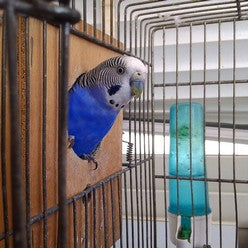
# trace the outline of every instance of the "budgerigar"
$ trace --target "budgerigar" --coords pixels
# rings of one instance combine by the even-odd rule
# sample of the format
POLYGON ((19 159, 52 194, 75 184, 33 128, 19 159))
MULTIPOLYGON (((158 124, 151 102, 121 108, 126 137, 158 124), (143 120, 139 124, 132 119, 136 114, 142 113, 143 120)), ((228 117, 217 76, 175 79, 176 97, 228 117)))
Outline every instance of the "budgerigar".
POLYGON ((146 68, 142 62, 138 59, 130 56, 119 56, 106 60, 93 69, 86 73, 80 75, 72 87, 69 91, 68 131, 69 137, 73 137, 72 148, 74 151, 80 158, 95 162, 97 169, 97 162, 95 158, 95 154, 99 147, 102 140, 111 128, 118 114, 123 107, 128 104, 132 97, 139 97, 144 86, 146 68))

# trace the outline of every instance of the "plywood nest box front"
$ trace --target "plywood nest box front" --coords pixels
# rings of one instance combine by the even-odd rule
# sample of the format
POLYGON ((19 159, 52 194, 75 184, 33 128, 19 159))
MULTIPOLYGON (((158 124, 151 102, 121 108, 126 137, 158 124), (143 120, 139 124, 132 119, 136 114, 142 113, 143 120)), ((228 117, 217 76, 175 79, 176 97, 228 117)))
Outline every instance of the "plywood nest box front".
MULTIPOLYGON (((58 204, 57 188, 58 154, 58 107, 59 63, 59 29, 52 25, 47 24, 45 41, 43 34, 43 22, 32 18, 26 19, 18 17, 18 77, 20 106, 22 162, 24 188, 27 183, 25 176, 28 162, 29 177, 30 217, 36 216, 43 213, 43 194, 44 180, 42 176, 42 168, 46 167, 46 189, 47 209, 52 208, 58 204), (46 43, 46 85, 43 76, 44 56, 43 51, 44 45, 43 39, 46 43), (46 116, 42 116, 45 108, 46 116), (28 56, 28 65, 25 57, 28 56), (45 140, 44 137, 44 125, 45 127, 45 140)), ((99 164, 98 169, 94 170, 95 165, 82 160, 76 156, 72 149, 67 150, 67 198, 73 197, 88 187, 120 170, 122 166, 121 158, 122 130, 122 113, 120 113, 114 125, 102 143, 101 148, 96 157, 99 164)), ((103 61, 119 54, 77 36, 70 34, 69 63, 69 85, 71 86, 79 75, 91 69, 103 61)), ((7 87, 6 121, 6 137, 5 144, 6 157, 8 208, 8 213, 11 218, 10 185, 10 143, 9 139, 10 133, 9 127, 10 113, 8 102, 8 89, 7 87)), ((96 227, 98 235, 97 248, 104 244, 103 227, 103 207, 100 203, 102 195, 99 188, 96 192, 97 200, 96 227)), ((84 247, 85 204, 77 202, 77 240, 79 247, 84 247)), ((57 228, 57 212, 48 217, 48 247, 56 247, 57 228)), ((42 220, 31 225, 31 236, 33 247, 43 247, 43 225, 42 220)), ((113 242, 111 232, 112 225, 110 193, 110 186, 106 185, 106 192, 107 226, 107 237, 110 246, 113 242)), ((92 196, 88 204, 88 240, 92 245, 93 235, 93 211, 92 196)), ((69 224, 68 237, 68 247, 73 247, 73 203, 68 208, 68 220, 69 224)), ((113 188, 114 194, 118 194, 118 181, 113 179, 113 188)), ((115 221, 120 223, 118 209, 116 208, 115 221)), ((2 198, 0 204, 0 217, 3 218, 2 198)), ((4 232, 3 220, 0 226, 0 233, 4 232)), ((116 239, 121 234, 116 226, 116 239)), ((4 241, 0 241, 0 247, 4 247, 4 241)))

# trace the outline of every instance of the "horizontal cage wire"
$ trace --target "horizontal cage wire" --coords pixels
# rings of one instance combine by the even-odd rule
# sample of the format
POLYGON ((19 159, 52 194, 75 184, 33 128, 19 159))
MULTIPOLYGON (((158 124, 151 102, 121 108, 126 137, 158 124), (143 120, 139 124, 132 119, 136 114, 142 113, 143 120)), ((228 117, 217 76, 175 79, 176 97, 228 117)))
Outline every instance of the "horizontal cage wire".
POLYGON ((0 49, 1 57, 1 110, 0 225, 0 247, 167 247, 203 247, 238 248, 247 247, 247 196, 248 172, 246 166, 248 159, 248 115, 247 111, 248 99, 248 2, 244 0, 134 0, 99 0, 43 1, 0 0, 2 45, 0 49), (98 167, 94 169, 93 164, 79 159, 68 144, 68 105, 67 100, 68 90, 79 75, 90 70, 103 61, 118 55, 127 55, 140 59, 147 69, 145 85, 141 96, 130 101, 120 114, 96 153, 98 167))

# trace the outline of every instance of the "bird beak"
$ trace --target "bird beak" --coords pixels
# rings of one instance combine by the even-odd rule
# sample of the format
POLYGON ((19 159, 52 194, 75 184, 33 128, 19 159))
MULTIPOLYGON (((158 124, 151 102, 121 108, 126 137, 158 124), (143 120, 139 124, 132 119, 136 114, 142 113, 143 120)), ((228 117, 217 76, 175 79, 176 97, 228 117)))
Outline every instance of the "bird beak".
POLYGON ((132 96, 136 97, 134 98, 139 98, 143 90, 144 82, 142 81, 132 81, 131 84, 131 88, 132 96))
POLYGON ((140 97, 140 96, 142 92, 144 87, 144 83, 145 79, 143 74, 138 72, 135 72, 132 76, 130 80, 131 92, 132 96, 134 96, 136 98, 140 97))

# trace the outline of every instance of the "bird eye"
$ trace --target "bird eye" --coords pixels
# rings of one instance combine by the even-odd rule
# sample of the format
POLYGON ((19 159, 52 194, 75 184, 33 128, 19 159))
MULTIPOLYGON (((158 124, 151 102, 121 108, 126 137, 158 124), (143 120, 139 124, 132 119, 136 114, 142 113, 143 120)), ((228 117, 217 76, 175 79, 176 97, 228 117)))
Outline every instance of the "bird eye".
POLYGON ((118 74, 123 74, 125 71, 123 67, 118 67, 117 70, 118 74))

